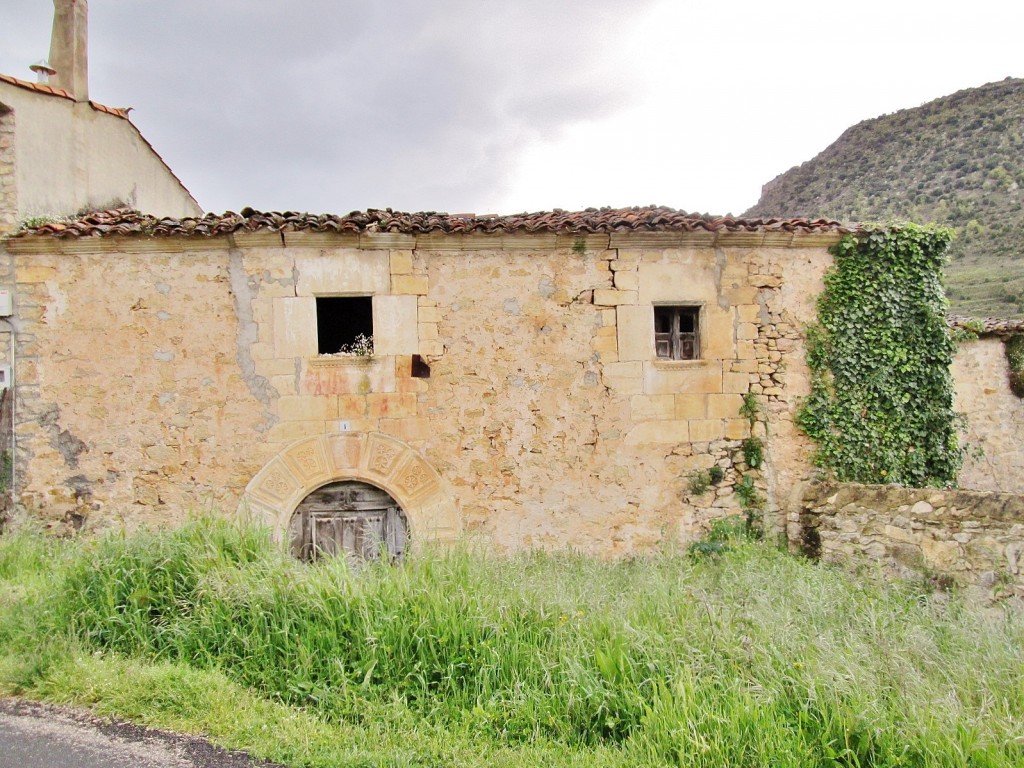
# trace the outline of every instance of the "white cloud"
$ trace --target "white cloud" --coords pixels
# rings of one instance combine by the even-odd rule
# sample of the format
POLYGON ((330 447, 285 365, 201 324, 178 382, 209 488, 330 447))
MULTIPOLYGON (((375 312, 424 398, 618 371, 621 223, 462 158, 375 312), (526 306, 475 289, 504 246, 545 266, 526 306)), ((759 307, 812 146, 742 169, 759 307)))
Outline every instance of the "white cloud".
MULTIPOLYGON (((96 0, 91 3, 91 96, 113 106, 133 105, 133 119, 205 206, 213 210, 249 206, 343 212, 372 206, 459 211, 498 212, 657 202, 691 210, 738 213, 754 203, 764 182, 824 149, 854 122, 1007 76, 1024 74, 1017 36, 1024 20, 1024 7, 993 0, 861 3, 646 0, 627 4, 610 0, 519 0, 516 4, 465 0, 355 2, 351 0, 177 0, 172 3, 96 0)), ((0 13, 0 72, 31 78, 26 66, 47 53, 52 5, 48 0, 5 0, 0 13)))

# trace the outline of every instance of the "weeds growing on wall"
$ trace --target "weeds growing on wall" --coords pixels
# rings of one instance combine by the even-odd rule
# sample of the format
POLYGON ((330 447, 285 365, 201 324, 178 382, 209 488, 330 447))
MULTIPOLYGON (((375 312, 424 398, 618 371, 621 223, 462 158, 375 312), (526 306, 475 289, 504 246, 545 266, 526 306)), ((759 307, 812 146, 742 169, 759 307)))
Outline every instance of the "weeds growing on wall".
POLYGON ((834 472, 839 480, 872 483, 897 483, 915 487, 954 485, 963 458, 953 409, 954 389, 950 367, 956 346, 945 321, 946 302, 940 275, 953 231, 943 227, 907 225, 873 228, 848 236, 833 248, 835 267, 825 277, 825 289, 818 303, 818 323, 808 329, 808 357, 813 389, 799 416, 800 427, 817 442, 816 463, 834 472))

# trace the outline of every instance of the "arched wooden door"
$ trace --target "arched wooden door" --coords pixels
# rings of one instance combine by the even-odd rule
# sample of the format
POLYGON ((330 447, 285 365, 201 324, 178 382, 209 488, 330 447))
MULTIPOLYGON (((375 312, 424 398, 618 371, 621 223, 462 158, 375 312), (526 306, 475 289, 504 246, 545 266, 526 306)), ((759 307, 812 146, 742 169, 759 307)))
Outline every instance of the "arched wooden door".
POLYGON ((342 481, 328 484, 309 494, 297 507, 291 519, 289 530, 292 554, 306 562, 323 557, 342 555, 358 560, 375 560, 383 556, 393 560, 399 559, 406 549, 408 534, 407 520, 398 503, 386 492, 370 484, 354 481, 342 481))

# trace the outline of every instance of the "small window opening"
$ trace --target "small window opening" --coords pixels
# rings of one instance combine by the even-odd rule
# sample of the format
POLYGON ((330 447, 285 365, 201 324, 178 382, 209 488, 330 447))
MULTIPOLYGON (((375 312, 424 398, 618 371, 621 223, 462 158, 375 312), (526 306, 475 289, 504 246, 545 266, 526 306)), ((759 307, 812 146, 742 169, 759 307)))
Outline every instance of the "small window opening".
POLYGON ((357 352, 368 349, 372 352, 373 327, 372 312, 372 296, 350 296, 348 297, 316 297, 316 304, 318 345, 318 353, 322 355, 344 352, 357 352))
POLYGON ((699 324, 700 306, 654 306, 656 356, 659 358, 673 360, 691 360, 700 358, 699 333, 699 324))

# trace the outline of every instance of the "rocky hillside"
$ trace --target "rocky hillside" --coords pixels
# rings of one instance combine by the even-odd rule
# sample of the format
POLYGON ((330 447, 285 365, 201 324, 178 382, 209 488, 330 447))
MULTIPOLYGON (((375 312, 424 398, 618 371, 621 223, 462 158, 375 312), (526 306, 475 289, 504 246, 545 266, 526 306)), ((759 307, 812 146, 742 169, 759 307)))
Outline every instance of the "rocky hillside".
POLYGON ((761 199, 745 216, 827 216, 850 222, 902 220, 948 224, 957 228, 947 275, 947 289, 954 313, 1024 319, 1024 79, 1010 79, 962 91, 917 107, 859 123, 843 133, 838 140, 813 159, 781 175, 764 186, 761 199))

